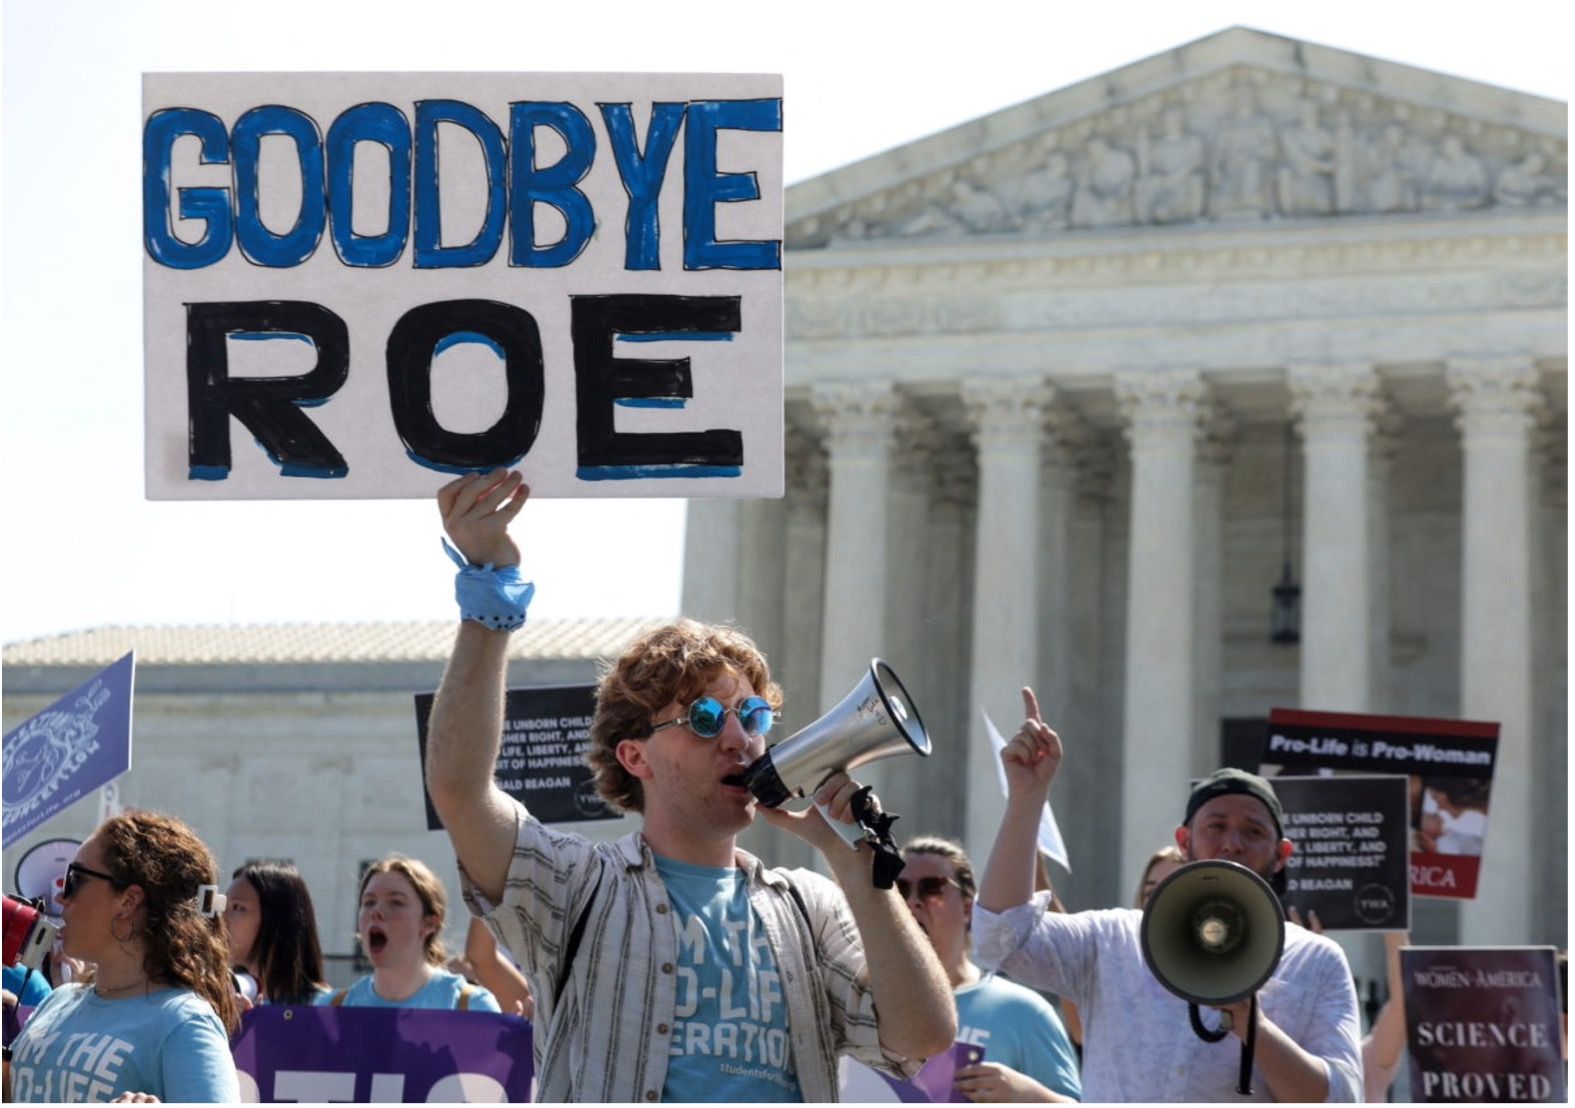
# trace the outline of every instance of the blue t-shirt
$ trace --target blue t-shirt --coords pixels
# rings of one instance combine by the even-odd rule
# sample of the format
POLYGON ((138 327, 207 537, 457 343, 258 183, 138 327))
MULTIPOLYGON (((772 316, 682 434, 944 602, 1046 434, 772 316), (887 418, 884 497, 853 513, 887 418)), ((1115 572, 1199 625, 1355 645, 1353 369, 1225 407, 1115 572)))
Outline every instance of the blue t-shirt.
POLYGON ((21 966, 5 966, 3 972, 3 988, 16 996, 21 1007, 31 1008, 39 1005, 53 990, 44 974, 39 971, 30 971, 21 966))
POLYGON ((238 1102, 240 1090, 225 1028, 209 1003, 192 991, 172 987, 139 997, 103 999, 88 984, 72 983, 55 990, 40 1005, 14 1043, 11 1073, 13 1099, 19 1102, 79 1102, 112 1100, 124 1093, 147 1093, 165 1102, 238 1102))
POLYGON ((1061 1020, 1053 1005, 1038 993, 989 973, 977 983, 955 992, 959 1026, 958 1040, 985 1048, 985 1061, 999 1063, 1029 1076, 1054 1092, 1080 1099, 1081 1089, 1077 1058, 1061 1020))
MULTIPOLYGON (((358 979, 348 990, 342 1005, 354 1007, 408 1008, 450 1010, 457 1009, 462 988, 468 984, 463 976, 443 970, 436 970, 427 984, 411 997, 402 1001, 387 1000, 375 992, 372 975, 358 979)), ((479 986, 471 986, 467 1011, 500 1012, 500 1006, 490 991, 479 986)), ((318 994, 312 1002, 314 1006, 331 1006, 336 992, 328 991, 318 994)))
POLYGON ((677 1002, 662 1100, 669 1102, 777 1102, 802 1100, 788 1033, 787 1010, 778 972, 764 927, 749 905, 747 876, 737 868, 698 867, 657 856, 655 862, 671 899, 678 938, 677 1002))

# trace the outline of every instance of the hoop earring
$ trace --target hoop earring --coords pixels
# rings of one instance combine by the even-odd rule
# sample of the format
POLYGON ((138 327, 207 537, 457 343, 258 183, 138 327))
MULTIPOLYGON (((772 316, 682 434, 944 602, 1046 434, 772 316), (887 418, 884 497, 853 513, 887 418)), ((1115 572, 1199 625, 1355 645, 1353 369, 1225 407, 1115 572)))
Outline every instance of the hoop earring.
POLYGON ((131 942, 136 933, 136 925, 134 920, 129 920, 128 934, 123 937, 117 932, 116 925, 121 920, 118 918, 111 921, 110 929, 112 937, 118 942, 124 944, 131 942))

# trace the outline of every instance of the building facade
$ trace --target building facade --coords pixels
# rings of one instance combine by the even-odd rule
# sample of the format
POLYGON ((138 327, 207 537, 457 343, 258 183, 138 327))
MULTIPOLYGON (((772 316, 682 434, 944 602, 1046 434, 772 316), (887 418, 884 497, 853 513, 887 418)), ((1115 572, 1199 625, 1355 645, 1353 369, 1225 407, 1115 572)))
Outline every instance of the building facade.
POLYGON ((1474 904, 1418 903, 1413 934, 1423 942, 1563 942, 1566 929, 1566 107, 1559 103, 1238 27, 794 186, 787 203, 787 495, 782 502, 691 501, 686 539, 685 613, 739 621, 766 646, 789 693, 789 727, 810 721, 850 690, 872 655, 886 658, 906 682, 937 741, 930 759, 892 759, 868 768, 904 831, 957 834, 983 864, 1002 804, 984 713, 1009 735, 1021 718, 1020 685, 1033 685, 1067 752, 1052 798, 1074 862, 1063 896, 1074 907, 1127 903, 1143 858, 1171 838, 1191 775, 1258 756, 1253 739, 1273 706, 1483 719, 1503 724, 1482 888, 1474 904), (1298 645, 1270 642, 1271 593, 1288 558, 1302 587, 1298 645))
MULTIPOLYGON (((132 769, 115 783, 119 805, 167 811, 187 821, 218 858, 222 880, 251 858, 284 858, 296 863, 312 893, 332 985, 346 985, 370 966, 358 963, 356 936, 359 878, 367 863, 396 850, 427 862, 443 879, 450 899, 445 937, 452 952, 463 949, 469 915, 461 902, 453 850, 444 831, 427 829, 414 695, 435 690, 453 642, 457 622, 436 623, 104 628, 9 645, 5 650, 4 729, 9 732, 125 653, 137 651, 132 769)), ((511 637, 509 686, 593 685, 599 658, 615 656, 655 620, 534 620, 511 637)), ((6 844, 6 892, 13 892, 15 867, 30 848, 47 839, 85 839, 100 820, 102 803, 90 795, 29 834, 6 844)), ((635 825, 627 818, 566 826, 597 838, 614 838, 635 825)))

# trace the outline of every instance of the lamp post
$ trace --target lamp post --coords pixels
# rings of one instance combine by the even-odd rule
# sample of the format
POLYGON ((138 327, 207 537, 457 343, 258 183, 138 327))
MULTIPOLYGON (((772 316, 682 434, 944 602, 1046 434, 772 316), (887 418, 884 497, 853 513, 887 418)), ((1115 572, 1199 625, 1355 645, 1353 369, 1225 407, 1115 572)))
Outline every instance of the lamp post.
POLYGON ((1292 561, 1293 510, 1293 449, 1291 424, 1285 425, 1283 451, 1283 520, 1282 531, 1283 551, 1282 572, 1279 582, 1272 588, 1271 641, 1277 644, 1292 645, 1300 642, 1300 607, 1301 589, 1295 578, 1292 561))

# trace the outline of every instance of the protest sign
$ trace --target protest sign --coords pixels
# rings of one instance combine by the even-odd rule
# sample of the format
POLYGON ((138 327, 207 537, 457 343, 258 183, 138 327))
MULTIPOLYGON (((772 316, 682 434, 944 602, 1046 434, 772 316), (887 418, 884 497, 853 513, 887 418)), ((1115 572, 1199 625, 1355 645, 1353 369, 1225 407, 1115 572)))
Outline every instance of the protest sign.
POLYGON ((242 1029, 231 1044, 244 1102, 529 1102, 533 1073, 531 1024, 517 1017, 483 1012, 352 1007, 263 1006, 243 1013, 242 1029))
MULTIPOLYGON (((502 740, 494 777, 499 788, 525 806, 536 818, 546 823, 621 819, 620 814, 605 804, 597 793, 592 772, 585 759, 594 707, 594 685, 512 689, 507 692, 502 740)), ((418 736, 424 783, 429 718, 434 694, 424 693, 415 695, 418 736)), ((443 826, 423 785, 429 831, 443 826)))
POLYGON ((1296 846, 1287 863, 1287 890, 1283 900, 1288 908, 1295 908, 1305 923, 1313 912, 1324 930, 1408 930, 1410 925, 1410 895, 1408 866, 1407 777, 1393 776, 1298 777, 1278 776, 1269 779, 1284 809, 1284 833, 1296 846))
POLYGON ((1287 771, 1409 775, 1410 870, 1412 895, 1457 899, 1475 898, 1488 821, 1490 787, 1496 758, 1498 723, 1273 709, 1265 736, 1260 771, 1268 776, 1287 771))
POLYGON ((131 714, 134 677, 134 653, 129 653, 4 736, 0 775, 3 779, 3 837, 10 843, 36 828, 85 795, 128 771, 131 765, 131 714))
POLYGON ((1407 1027, 1411 1094, 1418 1102, 1563 1102, 1567 1094, 1561 1054, 1560 1001, 1556 954, 1554 947, 1492 948, 1411 947, 1400 950, 1407 1027))
POLYGON ((783 488, 781 76, 725 74, 209 73, 143 75, 142 171, 145 328, 145 475, 149 499, 425 498, 454 474, 519 465, 536 496, 781 496, 783 488))
POLYGON ((951 1049, 929 1059, 912 1081, 903 1081, 889 1076, 851 1059, 844 1059, 840 1067, 839 1092, 843 1102, 870 1103, 967 1103, 968 1098, 957 1092, 954 1086, 956 1071, 983 1061, 986 1048, 973 1044, 958 1042, 951 1049))

